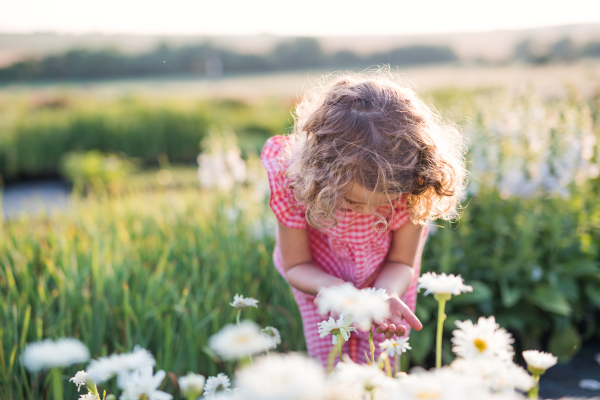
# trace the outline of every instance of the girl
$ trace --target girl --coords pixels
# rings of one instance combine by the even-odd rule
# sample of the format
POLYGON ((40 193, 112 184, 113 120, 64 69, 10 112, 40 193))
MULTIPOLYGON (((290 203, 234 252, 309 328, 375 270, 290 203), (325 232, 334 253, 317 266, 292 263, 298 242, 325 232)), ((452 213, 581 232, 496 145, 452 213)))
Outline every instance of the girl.
MULTIPOLYGON (((350 282, 358 288, 372 287, 385 289, 391 297, 389 301, 392 314, 386 321, 374 321, 374 342, 379 354, 379 343, 388 338, 407 335, 410 326, 418 331, 423 327, 414 314, 421 255, 427 234, 426 220, 438 218, 450 219, 456 216, 457 200, 463 191, 465 174, 462 138, 456 129, 444 125, 439 117, 422 102, 413 91, 394 83, 391 73, 380 73, 370 75, 346 75, 306 95, 298 105, 292 135, 268 138, 260 158, 268 174, 271 192, 270 205, 278 221, 274 265, 291 286, 302 317, 308 353, 326 365, 332 337, 319 338, 316 325, 324 319, 317 313, 318 294, 323 287, 350 282)), ((368 333, 360 332, 344 344, 344 350, 354 361, 364 362, 364 352, 369 353, 368 333)))

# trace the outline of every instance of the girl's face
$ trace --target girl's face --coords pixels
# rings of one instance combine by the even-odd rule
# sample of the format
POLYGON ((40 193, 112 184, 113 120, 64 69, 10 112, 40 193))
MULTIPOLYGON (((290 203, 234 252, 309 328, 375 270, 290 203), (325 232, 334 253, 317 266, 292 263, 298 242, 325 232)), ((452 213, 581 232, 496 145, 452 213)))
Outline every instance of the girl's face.
POLYGON ((358 183, 354 183, 344 196, 344 204, 342 205, 342 209, 348 209, 362 214, 369 215, 373 214, 372 210, 378 210, 378 212, 386 211, 382 207, 389 207, 391 202, 401 197, 401 194, 393 195, 387 195, 383 193, 375 192, 368 190, 358 183))

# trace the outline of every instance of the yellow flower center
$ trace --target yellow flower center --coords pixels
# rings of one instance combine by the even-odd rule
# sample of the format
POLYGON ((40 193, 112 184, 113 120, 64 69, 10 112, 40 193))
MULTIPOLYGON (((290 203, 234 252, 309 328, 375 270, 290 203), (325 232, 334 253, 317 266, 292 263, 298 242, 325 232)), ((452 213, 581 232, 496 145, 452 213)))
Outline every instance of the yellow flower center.
POLYGON ((439 398, 439 392, 421 392, 416 395, 416 398, 421 399, 435 399, 439 398))
POLYGON ((142 394, 139 398, 139 400, 149 400, 149 396, 148 395, 144 393, 145 394, 142 394))
POLYGON ((250 340, 250 336, 248 335, 240 335, 236 337, 235 342, 239 344, 243 344, 249 342, 250 340))
POLYGON ((478 338, 473 341, 473 343, 474 345, 480 353, 484 352, 485 351, 487 347, 487 343, 483 340, 478 338))

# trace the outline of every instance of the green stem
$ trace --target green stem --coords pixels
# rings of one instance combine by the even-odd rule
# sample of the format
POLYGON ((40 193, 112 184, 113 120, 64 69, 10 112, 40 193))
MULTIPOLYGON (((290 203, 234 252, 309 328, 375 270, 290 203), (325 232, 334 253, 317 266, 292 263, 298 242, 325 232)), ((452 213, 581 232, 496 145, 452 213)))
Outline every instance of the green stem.
POLYGON ((397 354, 395 356, 395 375, 399 375, 398 374, 400 371, 400 356, 401 355, 397 354))
POLYGON ((369 344, 371 356, 371 361, 372 365, 375 365, 375 348, 373 340, 373 336, 372 327, 371 330, 369 332, 369 344))
POLYGON ((62 381, 61 376, 61 372, 59 368, 50 368, 51 382, 52 392, 54 400, 64 400, 63 391, 62 381))
POLYGON ((441 369, 442 345, 443 323, 446 317, 444 311, 445 313, 445 305, 447 301, 451 299, 452 294, 439 293, 434 295, 434 297, 438 302, 438 319, 436 341, 436 369, 441 369))
POLYGON ((341 334, 337 335, 338 346, 339 350, 340 362, 343 362, 342 349, 342 343, 343 339, 341 334))
POLYGON ((238 308, 238 312, 236 318, 236 322, 239 327, 240 323, 241 311, 243 310, 239 309, 238 308))
POLYGON ((540 375, 536 374, 533 375, 533 376, 535 380, 535 384, 534 387, 531 388, 528 394, 528 398, 533 399, 538 399, 539 393, 539 385, 540 375))

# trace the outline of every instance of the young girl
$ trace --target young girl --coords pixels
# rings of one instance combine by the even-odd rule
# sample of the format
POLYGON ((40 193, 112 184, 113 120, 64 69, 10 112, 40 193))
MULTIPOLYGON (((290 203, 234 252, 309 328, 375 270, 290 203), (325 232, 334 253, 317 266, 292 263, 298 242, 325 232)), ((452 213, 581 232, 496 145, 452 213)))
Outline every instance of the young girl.
MULTIPOLYGON (((421 255, 427 234, 426 220, 438 218, 450 219, 456 216, 457 200, 463 192, 465 175, 462 138, 456 129, 444 125, 439 117, 422 102, 413 91, 394 83, 391 73, 343 76, 305 96, 297 106, 295 123, 291 136, 276 136, 267 140, 260 158, 268 173, 271 192, 270 205, 278 220, 277 241, 274 253, 274 265, 291 286, 302 317, 308 353, 326 365, 332 345, 331 337, 320 338, 316 326, 325 318, 317 313, 318 294, 323 287, 351 282, 357 288, 373 287, 385 289, 391 297, 389 301, 392 315, 386 321, 374 321, 374 342, 379 354, 379 344, 387 338, 408 335, 409 327, 419 330, 423 327, 414 314, 421 255)), ((353 333, 343 349, 355 362, 365 362, 364 352, 369 353, 368 332, 353 333)))

